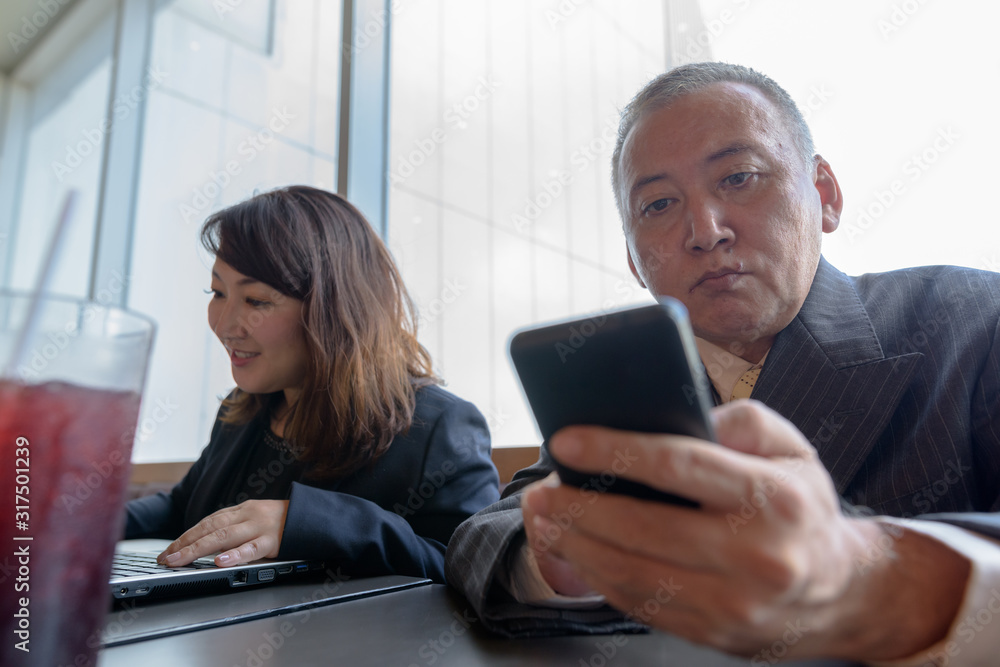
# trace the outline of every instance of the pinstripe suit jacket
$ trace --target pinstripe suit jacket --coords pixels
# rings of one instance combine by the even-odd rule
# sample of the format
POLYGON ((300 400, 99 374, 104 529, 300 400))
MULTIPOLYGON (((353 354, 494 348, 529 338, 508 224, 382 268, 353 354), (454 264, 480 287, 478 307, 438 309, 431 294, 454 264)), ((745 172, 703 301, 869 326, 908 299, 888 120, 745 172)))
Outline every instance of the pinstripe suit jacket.
MULTIPOLYGON (((924 267, 852 278, 843 274, 822 259, 809 294, 796 318, 776 338, 751 396, 790 419, 814 445, 845 501, 881 514, 945 521, 1000 538, 1000 274, 952 267, 924 267)), ((572 611, 531 607, 513 602, 495 580, 503 574, 507 558, 524 542, 518 492, 553 469, 544 446, 539 463, 519 472, 501 500, 461 524, 448 546, 446 578, 466 595, 488 627, 504 634, 522 636, 577 632, 611 632, 638 629, 612 610, 572 611)))

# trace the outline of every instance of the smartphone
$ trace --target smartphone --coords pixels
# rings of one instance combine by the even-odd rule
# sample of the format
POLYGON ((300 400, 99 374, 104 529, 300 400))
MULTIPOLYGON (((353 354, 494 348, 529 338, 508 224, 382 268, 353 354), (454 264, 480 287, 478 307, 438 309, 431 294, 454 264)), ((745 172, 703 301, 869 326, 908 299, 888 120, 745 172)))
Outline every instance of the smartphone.
MULTIPOLYGON (((545 443, 557 430, 570 425, 598 425, 627 431, 680 434, 714 442, 715 438, 708 414, 712 404, 710 384, 699 357, 685 307, 678 300, 661 296, 654 305, 599 313, 592 316, 518 331, 511 338, 508 352, 545 443)), ((597 475, 572 470, 555 461, 561 480, 570 485, 688 506, 697 506, 696 502, 623 478, 610 471, 597 475)))

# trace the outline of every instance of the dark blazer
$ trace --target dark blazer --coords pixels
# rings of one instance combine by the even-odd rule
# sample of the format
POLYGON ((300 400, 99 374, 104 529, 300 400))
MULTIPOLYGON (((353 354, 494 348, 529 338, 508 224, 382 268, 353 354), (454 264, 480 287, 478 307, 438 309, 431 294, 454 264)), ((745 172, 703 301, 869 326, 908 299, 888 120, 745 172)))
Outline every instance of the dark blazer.
MULTIPOLYGON (((418 389, 412 427, 392 441, 388 451, 371 467, 334 482, 320 485, 293 482, 279 556, 316 559, 355 575, 394 574, 426 577, 444 583, 444 550, 455 528, 467 517, 498 499, 498 476, 490 457, 490 437, 484 418, 475 406, 434 385, 418 389)), ((206 449, 184 478, 170 491, 127 503, 126 538, 151 537, 173 539, 219 508, 220 498, 262 425, 258 420, 237 427, 217 421, 206 449)))
MULTIPOLYGON (((788 418, 813 443, 844 500, 878 514, 947 521, 1000 539, 1000 274, 952 267, 924 267, 850 278, 822 260, 802 310, 775 339, 751 396, 788 418)), ((459 526, 450 545, 446 567, 449 581, 466 595, 488 627, 509 635, 536 635, 566 632, 610 632, 636 628, 608 608, 590 612, 544 609, 516 604, 493 582, 505 567, 505 557, 524 540, 517 492, 553 469, 544 447, 538 464, 518 473, 500 501, 459 526)))

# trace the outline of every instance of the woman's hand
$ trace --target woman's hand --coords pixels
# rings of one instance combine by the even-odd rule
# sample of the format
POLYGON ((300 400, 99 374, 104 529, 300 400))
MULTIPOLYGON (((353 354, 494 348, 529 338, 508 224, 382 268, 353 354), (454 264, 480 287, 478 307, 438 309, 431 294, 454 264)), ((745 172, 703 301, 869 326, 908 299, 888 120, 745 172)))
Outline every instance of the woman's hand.
POLYGON ((202 520, 169 545, 156 559, 161 564, 173 567, 186 565, 197 559, 212 553, 220 552, 213 561, 220 567, 237 565, 262 558, 273 558, 277 556, 280 545, 288 507, 288 500, 251 500, 217 511, 202 520))

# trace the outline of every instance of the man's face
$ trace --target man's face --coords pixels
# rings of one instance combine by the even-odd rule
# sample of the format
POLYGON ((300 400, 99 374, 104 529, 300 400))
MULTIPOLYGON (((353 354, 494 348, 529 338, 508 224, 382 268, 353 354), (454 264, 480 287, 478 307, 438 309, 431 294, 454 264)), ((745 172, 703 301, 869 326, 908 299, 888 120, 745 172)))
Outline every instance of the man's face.
POLYGON ((671 296, 686 304, 695 334, 751 361, 757 361, 770 346, 774 336, 793 319, 807 295, 819 261, 822 233, 836 230, 842 205, 839 188, 827 162, 821 160, 805 165, 777 108, 754 87, 722 82, 682 96, 665 108, 645 112, 626 138, 621 157, 621 181, 627 208, 625 226, 630 265, 638 280, 654 294, 671 296))

